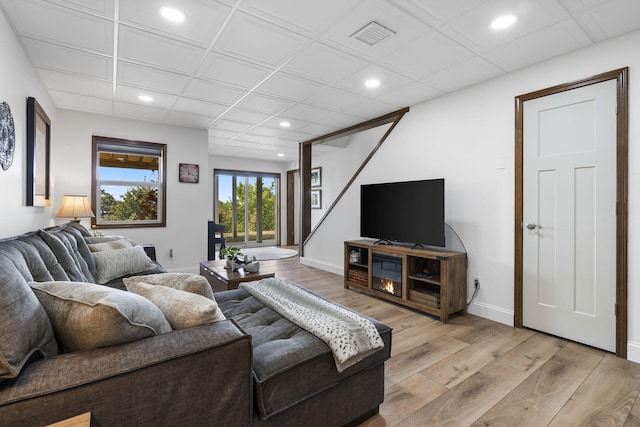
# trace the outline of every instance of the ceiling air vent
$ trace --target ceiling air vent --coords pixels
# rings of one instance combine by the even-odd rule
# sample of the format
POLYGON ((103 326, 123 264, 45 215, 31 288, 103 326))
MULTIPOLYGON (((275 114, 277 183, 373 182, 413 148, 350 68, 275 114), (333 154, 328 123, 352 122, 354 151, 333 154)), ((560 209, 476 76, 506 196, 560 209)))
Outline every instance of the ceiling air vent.
POLYGON ((390 36, 396 34, 395 32, 376 22, 373 21, 368 24, 350 36, 350 37, 361 41, 367 44, 372 46, 376 44, 390 36))

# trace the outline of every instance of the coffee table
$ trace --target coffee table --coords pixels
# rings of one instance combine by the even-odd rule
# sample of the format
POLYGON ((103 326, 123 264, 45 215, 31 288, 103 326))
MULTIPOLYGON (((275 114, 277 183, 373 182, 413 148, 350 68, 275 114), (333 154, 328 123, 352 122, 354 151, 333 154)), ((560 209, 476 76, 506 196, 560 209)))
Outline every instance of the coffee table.
POLYGON ((247 272, 242 268, 234 272, 229 268, 225 268, 226 260, 214 260, 200 263, 200 275, 206 277, 214 292, 233 289, 237 289, 239 284, 243 282, 254 281, 270 277, 275 277, 276 261, 260 261, 260 271, 253 273, 247 272))

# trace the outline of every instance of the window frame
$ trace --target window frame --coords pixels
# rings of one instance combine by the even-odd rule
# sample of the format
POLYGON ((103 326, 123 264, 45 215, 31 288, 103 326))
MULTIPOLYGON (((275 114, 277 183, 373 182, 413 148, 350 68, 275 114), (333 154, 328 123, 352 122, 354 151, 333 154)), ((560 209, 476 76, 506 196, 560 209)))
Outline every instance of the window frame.
POLYGON ((91 219, 92 228, 104 229, 121 228, 166 227, 166 195, 167 145, 165 144, 92 135, 92 180, 91 197, 92 208, 96 216, 91 219), (123 181, 99 180, 99 156, 98 147, 99 143, 107 143, 111 145, 117 145, 129 150, 139 148, 160 150, 161 156, 159 163, 158 178, 159 184, 151 186, 158 188, 158 219, 154 221, 142 220, 133 220, 113 222, 99 222, 99 206, 98 202, 99 194, 98 186, 107 184, 124 185, 137 185, 141 183, 137 181, 123 181))

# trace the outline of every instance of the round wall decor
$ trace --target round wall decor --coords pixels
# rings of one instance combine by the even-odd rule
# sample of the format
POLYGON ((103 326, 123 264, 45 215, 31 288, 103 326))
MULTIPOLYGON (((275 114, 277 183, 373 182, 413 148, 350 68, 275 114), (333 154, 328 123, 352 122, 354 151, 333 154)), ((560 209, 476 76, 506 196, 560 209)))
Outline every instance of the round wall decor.
POLYGON ((12 165, 15 149, 15 131, 13 118, 9 106, 5 101, 0 104, 0 164, 5 172, 12 165))

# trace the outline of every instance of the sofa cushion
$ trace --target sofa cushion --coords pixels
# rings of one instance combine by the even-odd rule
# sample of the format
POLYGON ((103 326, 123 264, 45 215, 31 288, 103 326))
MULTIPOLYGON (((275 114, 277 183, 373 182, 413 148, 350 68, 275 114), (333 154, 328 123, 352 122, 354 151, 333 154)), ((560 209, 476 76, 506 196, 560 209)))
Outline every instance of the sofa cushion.
POLYGON ((86 282, 91 280, 92 278, 86 276, 82 270, 76 253, 77 251, 77 247, 74 249, 67 238, 57 233, 51 233, 45 230, 39 230, 39 234, 51 248, 71 281, 75 281, 86 282))
POLYGON ((61 238, 61 240, 66 240, 65 244, 75 256, 79 267, 89 281, 93 282, 96 272, 96 267, 89 249, 83 237, 89 232, 85 228, 76 222, 71 221, 58 226, 45 229, 48 233, 53 234, 61 238))
POLYGON ((175 330, 193 327, 226 319, 222 313, 218 308, 216 301, 196 294, 160 285, 153 285, 142 282, 134 282, 128 284, 124 281, 128 291, 143 296, 149 300, 161 310, 171 326, 175 330))
POLYGON ((0 380, 16 377, 27 362, 31 359, 52 356, 58 353, 58 348, 52 327, 46 313, 29 287, 27 282, 15 266, 14 261, 0 253, 0 326, 0 380))
POLYGON ((26 281, 69 280, 69 277, 60 264, 57 258, 49 246, 36 231, 24 235, 9 239, 3 239, 0 243, 0 252, 13 261, 15 266, 26 281))
POLYGON ((136 294, 88 283, 52 281, 54 282, 32 282, 30 285, 52 323, 56 335, 64 348, 69 351, 85 350, 125 343, 171 331, 171 327, 160 310, 147 299, 136 294))
POLYGON ((97 284, 104 284, 114 279, 124 275, 142 272, 157 267, 146 254, 142 246, 133 246, 135 247, 110 250, 98 252, 93 252, 97 272, 95 280, 97 284))
POLYGON ((294 324, 261 303, 244 289, 216 293, 216 301, 225 316, 234 320, 247 332, 251 335, 254 349, 254 378, 257 407, 261 418, 265 419, 282 411, 336 384, 343 379, 382 362, 390 357, 391 339, 391 328, 371 318, 385 343, 385 347, 353 366, 339 373, 336 368, 333 356, 328 346, 318 338, 294 324))
POLYGON ((200 275, 185 273, 162 273, 158 274, 152 274, 140 276, 133 276, 122 280, 127 288, 129 284, 140 282, 144 282, 149 284, 166 286, 172 288, 201 295, 210 299, 214 299, 213 292, 211 286, 205 277, 200 275))
POLYGON ((133 247, 134 245, 131 241, 125 238, 118 238, 120 239, 99 243, 92 243, 87 245, 91 252, 99 252, 107 250, 121 249, 124 248, 133 247))

